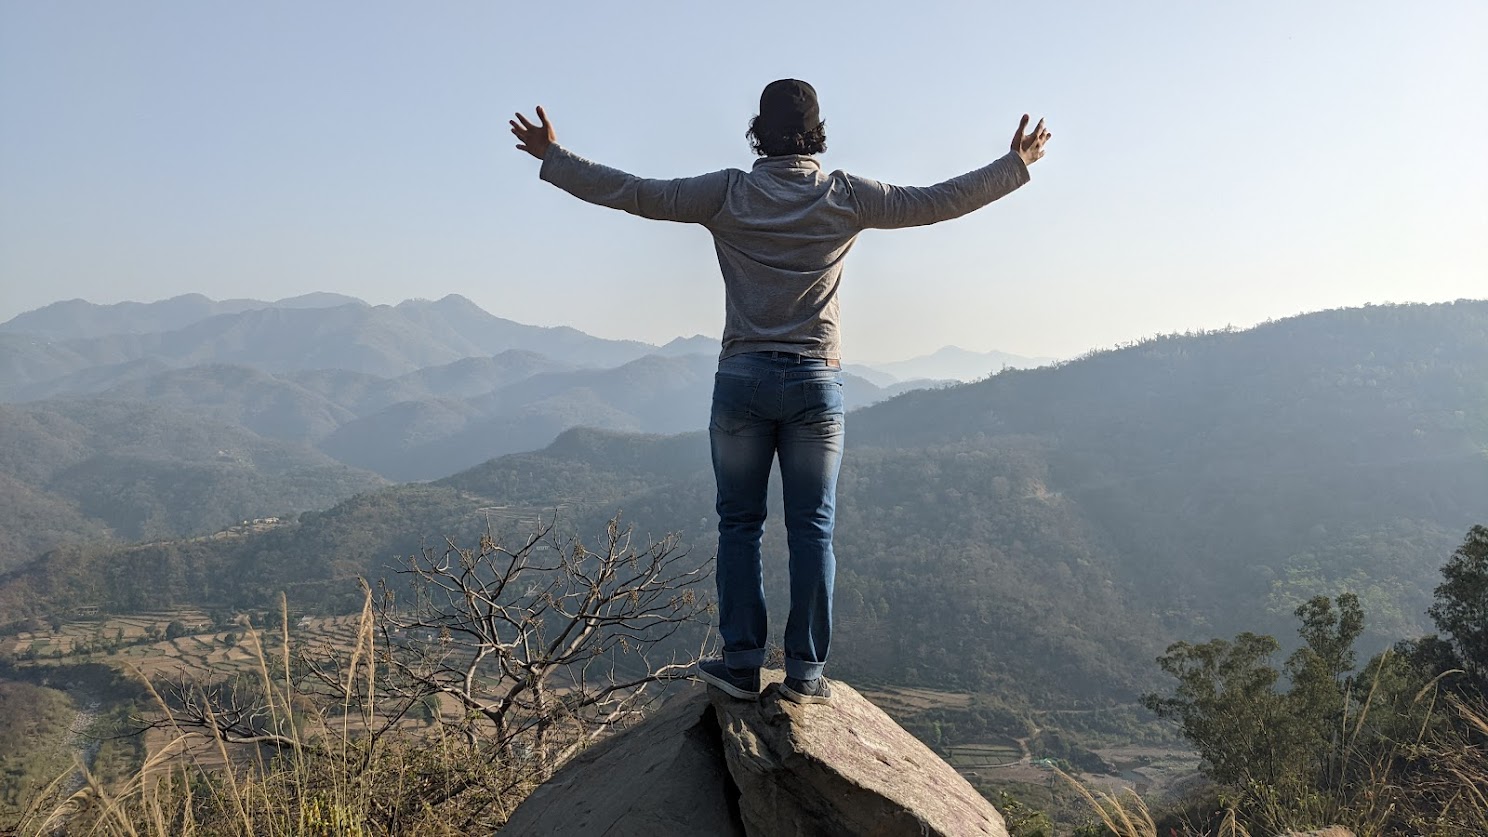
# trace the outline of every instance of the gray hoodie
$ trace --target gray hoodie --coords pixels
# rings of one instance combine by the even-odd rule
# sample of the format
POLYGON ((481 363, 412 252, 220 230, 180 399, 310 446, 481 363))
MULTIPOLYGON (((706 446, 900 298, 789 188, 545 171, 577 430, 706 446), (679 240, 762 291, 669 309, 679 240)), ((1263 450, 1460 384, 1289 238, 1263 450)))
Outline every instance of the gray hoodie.
POLYGON ((554 143, 549 147, 541 167, 541 178, 585 201, 651 219, 701 224, 712 234, 725 284, 726 313, 720 358, 742 353, 775 350, 835 360, 841 358, 838 295, 844 259, 861 231, 926 225, 959 217, 1002 197, 1028 181, 1029 173, 1019 157, 1011 153, 984 167, 930 187, 897 187, 842 172, 824 173, 814 157, 803 155, 761 157, 748 172, 732 168, 681 180, 643 179, 580 157, 554 143))

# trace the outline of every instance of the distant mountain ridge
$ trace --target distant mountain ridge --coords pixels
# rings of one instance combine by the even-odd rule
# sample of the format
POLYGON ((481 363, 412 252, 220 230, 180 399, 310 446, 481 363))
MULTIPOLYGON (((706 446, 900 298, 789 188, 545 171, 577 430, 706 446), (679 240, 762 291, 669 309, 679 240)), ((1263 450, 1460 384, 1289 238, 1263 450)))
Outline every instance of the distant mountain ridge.
POLYGON ((954 346, 946 346, 930 354, 900 361, 884 362, 869 364, 875 369, 893 376, 901 381, 919 379, 940 380, 975 381, 997 373, 1005 369, 1026 369, 1049 365, 1058 360, 1051 357, 1027 357, 999 351, 977 352, 954 346))
MULTIPOLYGON (((347 464, 374 469, 391 479, 433 479, 497 455, 542 447, 571 426, 642 432, 679 432, 705 425, 717 339, 701 335, 677 338, 661 346, 634 341, 598 339, 572 328, 531 326, 496 317, 460 295, 377 306, 335 294, 314 294, 271 303, 252 300, 213 301, 197 294, 156 302, 100 306, 73 300, 29 312, 0 327, 0 401, 18 403, 77 398, 146 402, 241 426, 270 439, 322 448, 347 464)), ((848 368, 846 398, 850 409, 931 383, 903 381, 860 365, 848 368)))
MULTIPOLYGON (((452 295, 436 301, 410 300, 394 306, 369 306, 360 302, 326 308, 267 307, 214 315, 171 331, 118 333, 18 345, 19 332, 0 345, 0 355, 46 354, 52 361, 48 370, 52 378, 88 368, 154 357, 176 367, 223 362, 251 366, 272 372, 317 369, 342 369, 389 377, 469 357, 492 355, 512 349, 531 350, 574 365, 612 365, 655 351, 648 343, 599 339, 570 328, 528 326, 491 315, 464 298, 452 295)), ((46 379, 34 373, 24 380, 24 360, 0 364, 0 375, 21 366, 21 373, 0 380, 0 393, 6 394, 46 379)))
MULTIPOLYGON (((79 299, 55 302, 0 323, 0 400, 19 400, 18 392, 32 398, 52 380, 96 368, 149 360, 174 367, 207 363, 238 363, 275 371, 324 368, 365 372, 388 377, 466 357, 487 356, 514 349, 539 353, 573 365, 614 367, 649 353, 665 356, 718 353, 718 339, 701 335, 678 337, 660 346, 635 341, 598 339, 570 327, 529 326, 494 316, 461 295, 451 294, 437 300, 409 299, 395 305, 374 305, 343 294, 318 292, 272 301, 249 299, 214 300, 197 293, 151 302, 92 303, 79 299), (386 344, 407 341, 406 352, 394 351, 386 344), (344 308, 359 309, 356 313, 331 311, 344 308), (337 343, 334 351, 317 343, 337 343)), ((1053 358, 1022 356, 999 351, 975 352, 949 345, 931 354, 905 360, 851 364, 851 371, 881 387, 909 381, 975 380, 1005 368, 1030 368, 1054 362, 1053 358)))
POLYGON ((364 301, 345 295, 317 292, 270 302, 251 299, 213 300, 201 294, 188 294, 148 303, 130 301, 101 305, 78 299, 57 302, 19 315, 0 325, 0 332, 30 334, 57 340, 80 339, 113 334, 139 334, 176 330, 211 317, 265 308, 328 308, 351 304, 366 305, 364 301))

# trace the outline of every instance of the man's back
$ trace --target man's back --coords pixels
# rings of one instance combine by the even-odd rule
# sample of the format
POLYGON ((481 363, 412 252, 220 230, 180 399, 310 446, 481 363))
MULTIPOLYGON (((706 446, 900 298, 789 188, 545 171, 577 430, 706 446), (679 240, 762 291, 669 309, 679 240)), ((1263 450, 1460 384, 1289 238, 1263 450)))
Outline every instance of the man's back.
POLYGON ((704 225, 713 234, 727 298, 721 357, 752 351, 785 351, 820 357, 840 357, 837 293, 842 274, 842 263, 861 229, 850 185, 840 173, 824 174, 815 159, 802 155, 760 158, 750 172, 733 172, 716 216, 704 225))
POLYGON ((766 156, 748 172, 731 168, 697 177, 668 180, 643 179, 578 157, 555 143, 544 157, 541 177, 584 200, 647 218, 700 224, 712 232, 726 291, 726 310, 721 357, 760 351, 786 351, 809 357, 841 358, 841 348, 837 298, 845 255, 863 229, 919 226, 958 217, 990 203, 1027 182, 1029 173, 1020 158, 1011 153, 987 166, 930 187, 898 187, 837 171, 827 174, 810 155, 766 156))

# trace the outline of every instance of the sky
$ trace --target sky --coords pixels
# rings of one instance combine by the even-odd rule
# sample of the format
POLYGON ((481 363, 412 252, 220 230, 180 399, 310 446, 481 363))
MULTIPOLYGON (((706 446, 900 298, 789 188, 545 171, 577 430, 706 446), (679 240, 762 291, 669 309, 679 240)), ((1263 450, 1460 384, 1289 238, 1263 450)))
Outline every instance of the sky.
POLYGON ((0 2, 0 320, 60 299, 151 301, 184 293, 269 299, 330 290, 381 303, 462 293, 499 317, 651 342, 721 331, 723 295, 711 239, 701 227, 647 221, 585 204, 538 180, 538 161, 514 149, 506 120, 543 104, 565 148, 644 177, 680 177, 753 163, 743 133, 768 80, 801 77, 818 89, 829 141, 822 165, 900 185, 930 185, 1001 157, 1022 112, 1045 117, 1053 136, 1028 185, 973 215, 929 228, 864 233, 848 259, 841 299, 845 358, 890 361, 948 346, 1063 357, 1164 333, 1237 326, 1344 305, 1488 297, 1488 10, 1483 0, 1389 2, 882 3, 510 2, 0 2))

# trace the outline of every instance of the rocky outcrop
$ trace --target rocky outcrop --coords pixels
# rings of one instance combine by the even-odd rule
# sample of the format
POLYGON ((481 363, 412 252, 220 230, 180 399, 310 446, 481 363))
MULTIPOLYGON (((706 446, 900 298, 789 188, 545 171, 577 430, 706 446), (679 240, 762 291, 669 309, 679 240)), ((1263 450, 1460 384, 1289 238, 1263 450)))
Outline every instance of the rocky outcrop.
POLYGON ((924 837, 1007 837, 1001 815, 956 771, 849 686, 835 682, 832 704, 802 706, 780 699, 772 683, 760 703, 738 701, 697 686, 676 697, 652 717, 588 750, 565 766, 521 804, 502 833, 516 835, 603 835, 607 837, 676 837, 700 835, 747 835, 751 837, 924 837))
POLYGON ((668 835, 715 835, 735 837, 746 836, 737 811, 737 793, 728 776, 720 731, 706 693, 698 687, 674 699, 647 720, 590 748, 572 760, 522 802, 500 834, 504 835, 550 835, 557 837, 664 837, 668 835))

